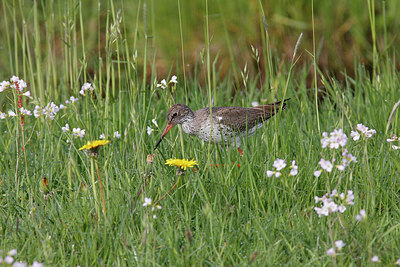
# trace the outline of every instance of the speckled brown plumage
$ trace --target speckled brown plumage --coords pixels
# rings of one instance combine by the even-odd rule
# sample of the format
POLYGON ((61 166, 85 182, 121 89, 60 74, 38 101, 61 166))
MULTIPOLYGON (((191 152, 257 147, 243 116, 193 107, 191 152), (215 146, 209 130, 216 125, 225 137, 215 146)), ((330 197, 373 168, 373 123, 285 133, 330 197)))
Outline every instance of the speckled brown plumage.
MULTIPOLYGON (((240 144, 240 136, 252 136, 256 130, 262 127, 263 123, 277 113, 280 107, 281 101, 274 103, 247 108, 243 107, 213 107, 210 113, 210 108, 203 108, 194 112, 187 106, 183 104, 176 104, 170 108, 167 114, 167 126, 155 147, 155 150, 168 131, 176 124, 181 124, 184 131, 189 134, 198 136, 202 140, 216 143, 224 141, 232 144, 239 148, 240 144)), ((286 109, 286 99, 282 105, 282 110, 286 109)))

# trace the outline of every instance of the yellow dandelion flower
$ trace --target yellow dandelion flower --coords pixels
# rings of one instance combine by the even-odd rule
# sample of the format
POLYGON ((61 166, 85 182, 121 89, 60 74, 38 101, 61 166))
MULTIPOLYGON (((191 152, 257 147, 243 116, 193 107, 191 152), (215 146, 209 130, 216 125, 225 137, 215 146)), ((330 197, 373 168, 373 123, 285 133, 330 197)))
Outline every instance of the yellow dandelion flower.
POLYGON ((91 150, 110 143, 112 141, 108 140, 97 140, 90 142, 89 140, 86 145, 85 145, 78 149, 80 150, 91 150))
POLYGON ((89 140, 88 143, 80 148, 78 149, 80 150, 84 150, 87 154, 88 155, 92 157, 98 157, 99 155, 99 149, 100 147, 110 143, 112 141, 108 140, 97 140, 90 142, 89 140))
POLYGON ((186 168, 191 168, 199 164, 194 160, 189 160, 191 161, 184 159, 169 159, 164 163, 167 165, 171 166, 175 166, 179 167, 184 170, 188 169, 186 168))

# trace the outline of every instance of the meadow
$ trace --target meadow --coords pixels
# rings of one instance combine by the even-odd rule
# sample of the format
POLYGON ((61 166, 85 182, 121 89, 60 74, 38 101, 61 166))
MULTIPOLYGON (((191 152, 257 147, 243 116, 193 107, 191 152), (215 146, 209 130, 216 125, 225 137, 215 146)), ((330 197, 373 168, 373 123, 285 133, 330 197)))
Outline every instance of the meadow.
POLYGON ((398 1, 337 1, 336 5, 309 1, 283 2, 251 1, 61 1, 5 1, 1 2, 0 49, 0 266, 275 266, 279 265, 336 266, 400 265, 400 120, 399 116, 400 92, 397 27, 400 22, 395 18, 400 10, 398 1), (153 148, 166 125, 166 112, 174 103, 185 103, 194 110, 211 106, 249 106, 267 103, 289 98, 287 109, 274 116, 252 137, 242 139, 243 157, 236 150, 205 142, 185 134, 180 126, 172 128, 155 152, 153 148), (185 170, 174 159, 187 159, 185 170))

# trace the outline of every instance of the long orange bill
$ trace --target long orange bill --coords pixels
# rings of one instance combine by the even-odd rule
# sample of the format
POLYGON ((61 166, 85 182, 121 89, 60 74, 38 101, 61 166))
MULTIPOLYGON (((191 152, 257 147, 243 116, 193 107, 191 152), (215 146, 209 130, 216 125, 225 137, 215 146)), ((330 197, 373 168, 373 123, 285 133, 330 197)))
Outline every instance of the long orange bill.
POLYGON ((167 133, 174 125, 172 124, 167 124, 167 125, 162 134, 160 138, 156 144, 154 148, 155 151, 156 149, 161 142, 164 137, 167 133))

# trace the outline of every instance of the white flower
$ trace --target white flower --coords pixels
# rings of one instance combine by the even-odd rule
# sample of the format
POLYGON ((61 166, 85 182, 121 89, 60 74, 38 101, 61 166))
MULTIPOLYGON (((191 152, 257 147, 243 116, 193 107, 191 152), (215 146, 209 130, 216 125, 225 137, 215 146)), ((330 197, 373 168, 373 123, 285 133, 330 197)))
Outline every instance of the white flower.
POLYGON ((337 194, 337 189, 332 190, 332 193, 330 195, 331 197, 335 197, 337 194))
POLYGON ((22 107, 20 108, 20 112, 22 115, 31 116, 32 114, 32 112, 31 111, 26 109, 22 107))
POLYGON ((329 172, 331 172, 333 167, 333 165, 330 161, 323 159, 322 158, 319 162, 319 164, 322 168, 323 169, 329 172))
POLYGON ((166 89, 168 85, 167 84, 166 80, 164 78, 158 85, 157 83, 157 87, 162 89, 166 89))
POLYGON ((163 209, 162 208, 162 206, 158 205, 156 207, 152 207, 152 211, 153 211, 157 208, 159 210, 163 209))
POLYGON ((30 91, 26 91, 26 92, 21 95, 23 95, 27 97, 31 98, 31 94, 30 91))
POLYGON ((366 216, 366 212, 363 208, 362 210, 360 210, 359 214, 357 214, 355 219, 358 221, 362 221, 365 217, 366 219, 367 214, 366 216))
POLYGON ((86 96, 85 92, 82 88, 79 93, 84 96, 86 96))
POLYGON ((17 116, 15 112, 11 110, 8 111, 8 116, 12 117, 16 117, 17 116))
POLYGON ((19 90, 22 91, 25 87, 26 89, 27 85, 25 81, 21 79, 21 80, 18 81, 19 90))
POLYGON ((321 199, 317 196, 315 196, 314 198, 315 200, 316 205, 321 199))
POLYGON ((339 240, 335 241, 335 246, 340 250, 346 245, 342 240, 339 240))
MULTIPOLYGON (((73 97, 75 96, 71 96, 69 102, 70 103, 74 103, 78 101, 80 99, 73 97)), ((65 102, 68 104, 67 102, 68 100, 65 102)))
POLYGON ((372 262, 379 262, 379 257, 376 255, 374 255, 371 259, 372 262))
POLYGON ((0 92, 4 91, 6 89, 10 86, 10 82, 8 81, 2 81, 0 84, 0 92))
POLYGON ((9 79, 14 83, 18 81, 19 81, 19 77, 18 77, 14 75, 9 79))
POLYGON ((345 213, 343 212, 347 209, 346 206, 345 207, 342 203, 340 206, 339 204, 338 211, 341 213, 345 213))
POLYGON ((178 84, 176 83, 178 83, 177 78, 176 74, 175 76, 174 74, 169 82, 170 83, 178 84))
POLYGON ((275 177, 280 177, 282 174, 279 172, 275 172, 275 177))
POLYGON ((118 138, 117 139, 121 138, 121 133, 120 135, 119 131, 115 131, 114 134, 114 138, 118 138))
POLYGON ((59 109, 61 109, 61 110, 66 108, 66 106, 62 104, 60 104, 59 109))
POLYGON ((291 169, 289 174, 290 176, 294 176, 298 174, 298 166, 294 164, 296 164, 295 160, 293 160, 291 165, 290 167, 291 169))
POLYGON ((11 249, 7 254, 10 256, 14 256, 17 255, 17 249, 11 249))
POLYGON ((152 219, 154 219, 158 218, 157 217, 154 213, 152 217, 154 218, 152 219))
POLYGON ((344 147, 347 143, 348 138, 347 138, 346 134, 344 134, 342 129, 335 129, 334 131, 329 134, 329 137, 327 132, 323 132, 321 142, 323 148, 325 148, 329 146, 329 148, 334 149, 341 147, 339 146, 344 147))
POLYGON ((53 102, 51 102, 47 104, 47 106, 42 109, 42 114, 46 115, 46 117, 50 118, 52 120, 54 119, 56 115, 59 111, 59 107, 53 102))
POLYGON ((279 171, 286 167, 286 161, 282 159, 276 159, 273 164, 273 168, 274 166, 278 172, 279 171))
POLYGON ((154 131, 153 130, 151 127, 147 126, 147 134, 150 135, 152 135, 150 134, 154 131))
POLYGON ((152 122, 156 127, 158 127, 158 124, 155 118, 154 119, 153 117, 152 122))
POLYGON ((88 90, 93 91, 94 89, 94 87, 90 84, 92 83, 84 83, 81 88, 81 90, 85 90, 84 91, 88 90))
POLYGON ((355 197, 352 190, 348 190, 346 200, 347 204, 352 205, 354 205, 353 199, 354 201, 355 197))
POLYGON ((368 130, 365 132, 365 137, 368 138, 372 137, 372 135, 376 134, 376 130, 372 129, 368 130))
POLYGON ((73 128, 73 132, 72 130, 74 136, 81 138, 83 138, 85 134, 85 130, 83 128, 82 130, 79 128, 73 128))
POLYGON ((396 262, 397 265, 400 266, 400 257, 396 262))
POLYGON ((274 172, 270 170, 267 170, 267 177, 272 177, 274 174, 274 172))
POLYGON ((392 145, 392 149, 396 150, 400 149, 400 146, 392 145))
POLYGON ((42 263, 40 263, 36 261, 34 261, 32 265, 29 267, 44 267, 44 264, 42 263))
POLYGON ((6 117, 6 113, 4 113, 0 111, 0 119, 5 119, 6 117))
POLYGON ((360 133, 357 131, 351 131, 351 136, 354 141, 355 141, 359 140, 360 136, 360 133))
POLYGON ((328 256, 332 256, 336 255, 335 250, 333 247, 329 249, 326 251, 326 253, 328 256))
POLYGON ((357 130, 361 132, 361 133, 365 133, 368 129, 368 127, 364 126, 364 125, 360 123, 358 124, 357 125, 357 130))
POLYGON ((4 259, 4 262, 8 264, 12 264, 14 262, 14 258, 11 256, 7 255, 4 259))
POLYGON ((151 198, 147 198, 145 197, 143 205, 143 207, 149 206, 153 203, 152 202, 151 198))
POLYGON ((27 263, 25 262, 13 262, 15 263, 11 266, 14 267, 27 267, 27 263))
POLYGON ((328 146, 330 141, 330 137, 329 139, 328 134, 327 132, 323 132, 322 136, 324 137, 321 139, 322 148, 324 148, 328 146))
POLYGON ((103 132, 99 137, 100 141, 101 140, 105 139, 105 135, 103 132))
POLYGON ((250 104, 254 107, 259 106, 259 102, 255 101, 254 101, 250 104))
POLYGON ((319 177, 321 175, 322 171, 320 170, 316 170, 318 171, 314 171, 314 173, 313 173, 315 177, 319 177))
POLYGON ((34 113, 35 118, 37 118, 41 115, 41 111, 42 111, 40 107, 41 106, 36 105, 33 113, 34 113))
POLYGON ((62 131, 65 132, 69 131, 70 129, 68 122, 63 128, 62 126, 62 131))

